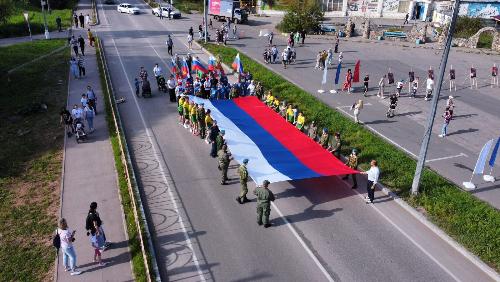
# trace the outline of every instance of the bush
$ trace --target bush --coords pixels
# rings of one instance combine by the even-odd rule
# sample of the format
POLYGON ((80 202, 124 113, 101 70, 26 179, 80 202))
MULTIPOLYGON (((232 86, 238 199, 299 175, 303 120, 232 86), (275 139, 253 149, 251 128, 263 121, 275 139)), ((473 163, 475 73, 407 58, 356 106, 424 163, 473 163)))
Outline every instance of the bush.
MULTIPOLYGON (((29 11, 29 18, 32 34, 39 34, 44 32, 44 22, 40 7, 40 1, 38 1, 38 7, 35 5, 31 5, 29 1, 13 1, 11 6, 9 15, 2 23, 0 20, 0 38, 14 37, 19 36, 25 36, 29 35, 28 28, 23 15, 23 11, 29 11)), ((55 19, 59 16, 62 20, 62 25, 64 29, 71 26, 72 14, 72 10, 77 0, 63 0, 65 9, 56 9, 53 5, 53 0, 51 0, 51 13, 46 14, 49 31, 56 31, 56 24, 55 19)), ((2 3, 12 1, 10 0, 0 0, 0 11, 2 3)))
POLYGON ((492 48, 493 39, 493 35, 491 33, 485 32, 480 35, 477 46, 479 48, 488 48, 488 49, 492 48))
POLYGON ((320 24, 323 20, 324 13, 323 13, 320 5, 316 2, 308 2, 310 1, 301 2, 297 0, 293 0, 289 6, 289 10, 287 12, 284 16, 282 20, 277 26, 278 29, 283 32, 293 32, 305 30, 309 32, 318 30, 320 24))
POLYGON ((454 37, 461 38, 469 38, 482 28, 484 27, 480 19, 478 18, 473 18, 465 16, 460 16, 457 20, 456 26, 455 28, 454 37))
MULTIPOLYGON (((328 128, 330 132, 337 131, 342 132, 344 144, 343 154, 348 155, 350 148, 356 147, 360 152, 360 158, 361 168, 365 169, 369 168, 368 162, 372 159, 378 159, 382 173, 381 182, 393 191, 407 200, 412 206, 424 208, 430 219, 457 241, 498 271, 500 267, 500 212, 494 208, 471 195, 460 190, 453 184, 429 169, 425 169, 422 175, 421 192, 418 197, 410 197, 410 189, 416 165, 415 161, 401 151, 361 126, 355 123, 308 93, 263 66, 259 63, 240 53, 240 58, 246 71, 251 72, 255 80, 262 82, 266 90, 271 89, 274 95, 280 99, 297 105, 309 121, 315 120, 319 128, 324 127, 328 128)), ((213 54, 220 55, 224 63, 231 64, 238 50, 231 48, 209 44, 204 46, 213 54)))
POLYGON ((11 0, 0 0, 0 23, 4 23, 4 25, 7 21, 7 18, 11 15, 13 11, 13 7, 12 2, 11 0))

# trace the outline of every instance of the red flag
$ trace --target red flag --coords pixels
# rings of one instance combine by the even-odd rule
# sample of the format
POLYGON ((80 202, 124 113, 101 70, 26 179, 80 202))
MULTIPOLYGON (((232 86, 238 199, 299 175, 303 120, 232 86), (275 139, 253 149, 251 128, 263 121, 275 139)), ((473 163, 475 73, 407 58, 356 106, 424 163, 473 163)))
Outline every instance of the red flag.
POLYGON ((360 80, 360 60, 358 60, 355 65, 355 67, 353 77, 353 82, 359 82, 360 80))

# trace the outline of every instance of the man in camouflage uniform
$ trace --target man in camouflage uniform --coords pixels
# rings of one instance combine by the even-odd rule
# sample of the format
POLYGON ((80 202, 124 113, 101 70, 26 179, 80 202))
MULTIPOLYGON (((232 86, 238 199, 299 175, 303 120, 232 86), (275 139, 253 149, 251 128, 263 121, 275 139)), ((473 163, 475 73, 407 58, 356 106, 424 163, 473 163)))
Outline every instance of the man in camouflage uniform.
POLYGON ((317 126, 315 125, 315 121, 313 120, 309 126, 308 129, 308 135, 312 140, 317 141, 317 126))
POLYGON ((219 134, 217 136, 215 141, 216 143, 216 148, 217 152, 222 149, 222 147, 225 143, 224 137, 225 133, 225 130, 220 130, 219 134))
POLYGON ((248 178, 248 173, 246 165, 247 165, 249 160, 244 158, 243 162, 238 169, 238 173, 240 178, 240 182, 241 188, 240 193, 236 200, 238 203, 243 204, 249 201, 246 196, 248 192, 247 184, 248 178))
MULTIPOLYGON (((355 149, 353 149, 351 154, 348 157, 346 163, 346 165, 352 169, 357 170, 358 168, 358 161, 357 150, 355 149)), ((352 174, 349 176, 351 176, 353 180, 353 184, 352 189, 356 189, 357 187, 357 183, 356 174, 352 174)), ((342 179, 344 180, 348 180, 349 175, 345 175, 342 179)))
POLYGON ((199 133, 201 139, 204 139, 206 136, 206 130, 205 117, 205 113, 204 104, 202 103, 201 102, 197 110, 197 118, 199 133))
POLYGON ((327 150, 332 153, 335 157, 340 158, 341 148, 342 144, 339 131, 334 135, 334 139, 330 140, 329 145, 327 150))
POLYGON ((221 172, 221 185, 226 185, 228 168, 231 160, 231 157, 230 159, 231 154, 227 152, 227 145, 223 145, 221 150, 219 151, 218 152, 218 159, 219 165, 218 167, 221 172))
POLYGON ((257 197, 257 222, 259 226, 263 224, 266 229, 272 225, 269 223, 269 217, 271 209, 271 201, 275 200, 274 194, 267 188, 270 183, 268 180, 264 180, 262 187, 257 187, 253 192, 257 197))
POLYGON ((318 142, 325 150, 326 148, 327 150, 330 137, 326 128, 323 128, 322 134, 318 142))

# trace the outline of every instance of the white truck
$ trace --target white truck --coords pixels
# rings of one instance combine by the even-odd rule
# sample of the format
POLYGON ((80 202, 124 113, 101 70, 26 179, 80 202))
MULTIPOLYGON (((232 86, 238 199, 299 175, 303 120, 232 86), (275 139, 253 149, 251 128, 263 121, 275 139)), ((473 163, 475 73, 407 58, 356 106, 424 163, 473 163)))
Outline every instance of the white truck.
POLYGON ((232 22, 238 23, 243 23, 247 22, 248 18, 248 14, 247 14, 246 10, 240 9, 240 2, 232 0, 209 0, 209 4, 208 15, 212 16, 216 20, 220 20, 227 21, 228 19, 232 22))

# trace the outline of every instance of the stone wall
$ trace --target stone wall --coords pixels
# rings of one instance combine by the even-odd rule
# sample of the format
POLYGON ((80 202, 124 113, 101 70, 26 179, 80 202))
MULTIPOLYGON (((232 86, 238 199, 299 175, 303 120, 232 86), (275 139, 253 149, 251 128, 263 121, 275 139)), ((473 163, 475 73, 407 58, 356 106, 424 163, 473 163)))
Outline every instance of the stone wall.
POLYGON ((500 52, 500 34, 495 28, 491 27, 487 27, 480 29, 476 34, 467 39, 465 38, 454 38, 452 42, 454 43, 452 44, 460 47, 473 48, 477 48, 477 46, 479 39, 480 35, 485 32, 490 33, 493 35, 492 50, 500 52))

